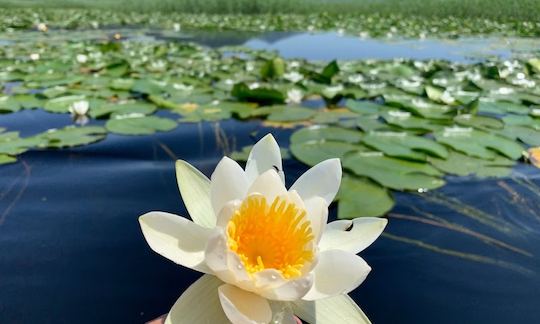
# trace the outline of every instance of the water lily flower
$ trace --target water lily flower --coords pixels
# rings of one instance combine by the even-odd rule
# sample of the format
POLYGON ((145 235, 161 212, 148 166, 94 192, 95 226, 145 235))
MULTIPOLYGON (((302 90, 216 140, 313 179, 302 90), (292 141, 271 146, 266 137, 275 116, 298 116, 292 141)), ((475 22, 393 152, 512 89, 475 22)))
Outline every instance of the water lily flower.
POLYGON ((304 78, 303 75, 298 72, 294 71, 291 72, 283 74, 283 78, 293 83, 296 83, 300 81, 304 78))
POLYGON ((87 62, 88 60, 88 56, 84 54, 78 54, 76 57, 77 62, 83 64, 87 62))
POLYGON ((34 61, 36 61, 40 59, 40 54, 38 53, 31 53, 30 55, 30 59, 34 61))
POLYGON ((85 100, 80 100, 82 101, 77 101, 71 104, 68 109, 76 123, 82 125, 87 124, 88 120, 87 114, 89 110, 89 102, 85 100))
POLYGON ((47 32, 48 30, 48 26, 44 23, 38 23, 37 26, 37 30, 41 32, 47 32))
POLYGON ((370 323, 362 311, 347 294, 363 282, 372 268, 357 254, 368 246, 381 234, 387 222, 385 219, 364 217, 353 220, 339 220, 327 224, 328 208, 339 189, 342 173, 339 159, 326 160, 309 169, 287 191, 280 150, 274 138, 269 134, 253 146, 244 169, 226 156, 218 164, 210 179, 182 159, 176 163, 178 185, 186 207, 193 221, 173 214, 155 211, 144 214, 139 219, 143 234, 150 247, 156 252, 176 263, 205 274, 182 294, 169 313, 165 323, 293 323, 293 314, 310 323, 370 323))
POLYGON ((290 104, 297 104, 302 102, 303 97, 303 93, 301 90, 297 89, 292 89, 287 92, 287 97, 286 102, 290 104))

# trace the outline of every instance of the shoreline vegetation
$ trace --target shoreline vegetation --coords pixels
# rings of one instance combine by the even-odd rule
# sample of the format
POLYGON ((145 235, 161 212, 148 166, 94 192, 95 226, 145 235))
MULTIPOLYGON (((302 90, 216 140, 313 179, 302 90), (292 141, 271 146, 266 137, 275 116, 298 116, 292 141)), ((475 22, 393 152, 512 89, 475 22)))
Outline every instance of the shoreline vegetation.
MULTIPOLYGON (((44 24, 51 29, 76 29, 81 30, 126 27, 143 27, 170 30, 230 30, 260 32, 277 31, 302 31, 309 32, 334 31, 362 37, 449 38, 455 38, 480 35, 487 35, 521 37, 540 37, 540 21, 533 19, 527 20, 524 13, 522 19, 513 19, 511 13, 503 19, 488 19, 481 16, 467 17, 457 15, 441 17, 436 14, 429 17, 420 10, 412 16, 406 12, 393 13, 389 11, 361 10, 352 10, 341 13, 334 12, 330 13, 317 10, 296 13, 292 10, 285 14, 272 14, 270 9, 265 13, 259 13, 255 9, 253 14, 235 13, 214 14, 210 13, 192 13, 175 10, 161 11, 159 4, 152 10, 145 11, 134 4, 122 9, 111 4, 99 6, 103 1, 98 1, 94 8, 81 9, 71 8, 69 4, 61 8, 54 8, 53 3, 64 3, 58 0, 54 1, 46 8, 32 7, 30 1, 22 1, 15 6, 15 2, 0 0, 0 33, 21 30, 36 30, 39 24, 44 24)), ((228 13, 233 10, 223 10, 228 13)))
POLYGON ((31 0, 0 0, 0 7, 7 8, 57 8, 123 10, 124 11, 199 13, 216 14, 245 14, 288 13, 306 14, 319 13, 341 14, 343 13, 392 15, 397 14, 430 17, 482 18, 496 20, 500 22, 518 20, 536 21, 540 14, 540 3, 535 0, 519 0, 515 1, 497 0, 431 0, 427 1, 421 0, 203 0, 164 0, 156 1, 134 0, 51 0, 47 1, 31 0))

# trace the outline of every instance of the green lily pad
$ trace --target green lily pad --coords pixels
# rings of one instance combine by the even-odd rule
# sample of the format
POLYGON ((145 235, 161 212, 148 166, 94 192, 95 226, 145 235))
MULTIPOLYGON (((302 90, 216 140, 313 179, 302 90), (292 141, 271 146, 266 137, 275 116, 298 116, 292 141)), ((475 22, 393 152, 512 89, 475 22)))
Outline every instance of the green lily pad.
POLYGON ((137 116, 133 117, 127 117, 108 120, 105 126, 108 131, 118 134, 127 135, 146 135, 155 133, 157 131, 168 131, 173 129, 178 125, 175 121, 170 119, 154 116, 137 116))
POLYGON ((99 105, 93 105, 92 109, 90 110, 89 115, 93 118, 102 118, 111 116, 113 118, 118 115, 137 114, 149 115, 153 113, 157 110, 156 106, 152 104, 143 102, 129 102, 127 103, 118 104, 112 103, 106 103, 99 105))
POLYGON ((86 97, 82 95, 71 95, 69 96, 65 96, 52 99, 49 100, 45 103, 43 108, 47 111, 55 113, 68 113, 71 105, 76 102, 86 100, 86 97))
POLYGON ((327 126, 313 126, 300 129, 292 134, 290 138, 290 142, 294 144, 299 143, 305 142, 320 141, 334 141, 350 143, 359 143, 362 138, 362 133, 356 130, 327 126))
POLYGON ((504 127, 504 123, 500 120, 495 118, 485 116, 481 116, 466 114, 455 116, 454 120, 456 123, 463 126, 472 127, 482 130, 497 129, 501 129, 504 127))
POLYGON ((273 112, 267 116, 267 121, 282 122, 295 122, 308 120, 312 118, 316 113, 313 109, 302 107, 288 107, 274 112, 273 112))
POLYGON ((434 189, 443 186, 445 182, 439 177, 443 174, 429 164, 402 160, 385 156, 381 153, 377 152, 359 152, 346 154, 343 160, 343 166, 357 175, 367 177, 386 187, 398 190, 405 190, 434 189))
POLYGON ((359 217, 371 217, 382 216, 392 209, 395 203, 389 191, 385 188, 367 179, 350 176, 345 176, 342 180, 340 190, 337 197, 339 202, 338 209, 338 219, 351 219, 359 217))
POLYGON ((313 166, 322 161, 332 158, 342 158, 349 152, 366 150, 363 146, 356 144, 334 141, 310 141, 308 142, 302 142, 292 143, 290 146, 290 150, 293 156, 302 162, 310 166, 313 166))
POLYGON ((450 127, 434 133, 435 138, 438 142, 449 146, 456 150, 471 156, 486 159, 494 159, 496 156, 496 151, 510 158, 515 160, 520 158, 523 151, 523 147, 514 141, 507 138, 471 128, 450 127))
POLYGON ((499 156, 492 160, 481 159, 469 156, 453 150, 451 150, 447 159, 443 159, 432 157, 428 158, 431 163, 438 169, 446 173, 452 174, 460 176, 475 175, 479 177, 507 177, 511 172, 511 167, 516 163, 509 159, 499 156))
POLYGON ((275 89, 266 88, 262 87, 251 89, 244 83, 235 84, 232 90, 232 95, 241 101, 254 102, 265 104, 277 104, 285 102, 285 97, 283 93, 275 89))
POLYGON ((11 155, 17 155, 26 152, 27 150, 40 144, 40 140, 33 138, 20 138, 18 132, 7 132, 3 133, 0 133, 0 154, 11 155))
POLYGON ((413 160, 425 161, 428 155, 430 155, 442 158, 447 158, 448 152, 444 146, 434 141, 424 137, 416 136, 403 132, 371 132, 362 138, 362 142, 368 146, 384 153, 389 156, 413 160))
POLYGON ((106 136, 107 132, 105 128, 96 126, 86 126, 82 127, 68 126, 61 129, 52 129, 36 136, 33 138, 40 141, 39 147, 55 148, 59 148, 79 146, 97 142, 104 139, 106 136))
POLYGON ((0 165, 5 164, 13 163, 17 161, 18 160, 14 157, 4 154, 0 154, 0 165))

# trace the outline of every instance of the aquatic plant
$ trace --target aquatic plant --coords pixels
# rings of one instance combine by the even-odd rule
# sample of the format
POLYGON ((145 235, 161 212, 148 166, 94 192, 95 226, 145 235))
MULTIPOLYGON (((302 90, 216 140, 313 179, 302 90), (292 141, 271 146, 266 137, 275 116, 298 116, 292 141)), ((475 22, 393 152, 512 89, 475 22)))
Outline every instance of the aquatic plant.
POLYGON ((302 175, 287 192, 279 147, 271 135, 267 135, 254 145, 250 153, 244 170, 234 161, 226 157, 219 162, 210 180, 185 161, 177 161, 177 178, 180 191, 193 222, 180 216, 162 212, 150 212, 139 217, 142 231, 148 243, 153 250, 174 262, 206 274, 180 297, 169 313, 166 323, 226 323, 227 319, 234 323, 279 323, 291 321, 293 312, 305 320, 328 324, 338 319, 341 323, 365 323, 369 322, 359 308, 346 294, 354 289, 364 280, 371 269, 363 259, 356 255, 372 243, 382 232, 387 222, 384 218, 364 218, 353 221, 335 221, 327 225, 328 209, 338 191, 341 180, 341 167, 338 158, 321 162, 302 175))

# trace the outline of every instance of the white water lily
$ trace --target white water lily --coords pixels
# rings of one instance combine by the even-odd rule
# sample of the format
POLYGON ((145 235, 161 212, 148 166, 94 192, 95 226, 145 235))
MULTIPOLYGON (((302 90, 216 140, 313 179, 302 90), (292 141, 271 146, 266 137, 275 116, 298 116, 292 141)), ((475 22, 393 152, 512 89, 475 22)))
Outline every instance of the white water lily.
POLYGON ((87 114, 89 110, 89 102, 85 100, 80 100, 82 101, 77 101, 72 103, 69 107, 69 112, 73 115, 75 115, 82 116, 87 114))
POLYGON ((88 60, 88 56, 84 54, 77 54, 76 58, 77 62, 83 64, 87 62, 88 60))
POLYGON ((43 32, 47 32, 48 30, 48 26, 44 23, 38 23, 36 27, 38 31, 43 32))
POLYGON ((29 57, 30 57, 31 60, 36 61, 40 59, 40 54, 38 53, 31 53, 29 57))
POLYGON ((368 319, 347 294, 364 280, 371 269, 363 259, 356 255, 372 243, 381 233, 387 223, 385 219, 364 217, 352 221, 340 220, 327 224, 328 208, 339 189, 342 172, 339 159, 332 159, 321 162, 306 172, 287 191, 285 183, 279 146, 271 135, 267 135, 253 146, 244 171, 235 161, 225 157, 219 162, 210 180, 188 163, 179 159, 176 164, 179 188, 193 222, 180 216, 156 211, 147 213, 139 218, 142 231, 150 247, 156 252, 176 263, 204 273, 202 277, 183 293, 167 316, 166 323, 292 323, 293 313, 308 322, 321 324, 340 323, 369 323, 368 319))
POLYGON ((293 104, 298 104, 302 102, 303 97, 303 93, 301 90, 297 89, 292 89, 287 92, 287 96, 286 103, 293 104))
POLYGON ((82 101, 77 101, 71 104, 68 109, 72 116, 72 117, 76 124, 83 125, 87 124, 89 120, 87 114, 89 110, 89 102, 85 100, 80 100, 82 101))
POLYGON ((302 74, 298 72, 294 71, 291 72, 283 74, 283 78, 293 83, 296 83, 300 81, 304 78, 302 74))

